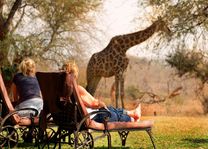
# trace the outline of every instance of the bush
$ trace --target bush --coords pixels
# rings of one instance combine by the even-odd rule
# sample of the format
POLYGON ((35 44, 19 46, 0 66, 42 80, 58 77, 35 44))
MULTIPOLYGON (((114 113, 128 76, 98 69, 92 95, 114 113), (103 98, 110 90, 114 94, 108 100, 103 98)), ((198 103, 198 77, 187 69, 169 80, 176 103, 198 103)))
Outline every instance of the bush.
POLYGON ((137 87, 133 86, 128 86, 126 89, 126 94, 127 98, 129 98, 133 100, 137 100, 135 99, 140 98, 142 93, 140 91, 137 87))

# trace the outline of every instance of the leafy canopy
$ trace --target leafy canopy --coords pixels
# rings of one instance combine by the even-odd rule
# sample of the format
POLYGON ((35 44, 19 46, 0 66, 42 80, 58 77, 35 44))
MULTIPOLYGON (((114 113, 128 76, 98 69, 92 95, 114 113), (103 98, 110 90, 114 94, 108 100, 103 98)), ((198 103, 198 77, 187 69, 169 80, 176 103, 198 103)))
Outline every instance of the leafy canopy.
POLYGON ((31 56, 29 57, 35 57, 40 59, 51 60, 58 64, 64 59, 71 56, 76 56, 82 52, 79 44, 83 38, 79 36, 81 33, 86 35, 90 34, 92 27, 88 27, 93 23, 93 11, 97 10, 101 4, 101 0, 45 0, 14 0, 10 1, 0 1, 0 28, 2 29, 2 33, 0 30, 0 43, 2 51, 0 51, 1 55, 0 60, 1 63, 9 60, 10 63, 19 63, 23 57, 31 56))

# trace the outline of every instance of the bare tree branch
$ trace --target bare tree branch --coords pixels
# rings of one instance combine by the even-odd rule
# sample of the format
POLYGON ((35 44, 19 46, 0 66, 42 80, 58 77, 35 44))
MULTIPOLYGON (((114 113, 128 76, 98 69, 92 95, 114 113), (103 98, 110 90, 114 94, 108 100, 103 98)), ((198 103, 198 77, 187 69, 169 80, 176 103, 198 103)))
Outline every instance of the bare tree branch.
POLYGON ((168 99, 170 99, 176 96, 180 95, 180 92, 182 89, 181 85, 180 87, 178 87, 171 92, 171 93, 164 97, 165 96, 161 96, 151 92, 142 92, 143 95, 139 98, 140 102, 149 104, 158 103, 164 102, 168 99), (148 99, 144 99, 146 98, 143 96, 147 95, 151 98, 148 99))

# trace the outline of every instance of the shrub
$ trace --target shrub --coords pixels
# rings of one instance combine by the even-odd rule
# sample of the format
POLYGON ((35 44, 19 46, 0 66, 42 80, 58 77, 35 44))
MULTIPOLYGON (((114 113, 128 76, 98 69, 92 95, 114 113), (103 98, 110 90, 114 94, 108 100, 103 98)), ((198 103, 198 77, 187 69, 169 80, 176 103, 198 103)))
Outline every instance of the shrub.
POLYGON ((126 89, 126 94, 127 98, 129 98, 133 100, 135 100, 141 96, 141 94, 140 90, 136 87, 131 85, 132 86, 128 86, 126 89))

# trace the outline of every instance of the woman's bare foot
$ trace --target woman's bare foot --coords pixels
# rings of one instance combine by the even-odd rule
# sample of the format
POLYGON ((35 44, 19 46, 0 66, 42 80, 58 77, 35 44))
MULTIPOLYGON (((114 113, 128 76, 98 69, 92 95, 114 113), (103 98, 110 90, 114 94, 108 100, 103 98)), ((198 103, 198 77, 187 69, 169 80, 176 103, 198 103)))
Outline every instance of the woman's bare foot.
POLYGON ((141 116, 141 104, 137 104, 139 105, 133 110, 127 111, 127 115, 129 115, 130 116, 132 120, 130 120, 135 122, 140 120, 141 116))
POLYGON ((135 122, 140 121, 141 117, 141 105, 140 103, 134 111, 134 116, 133 117, 135 122))

